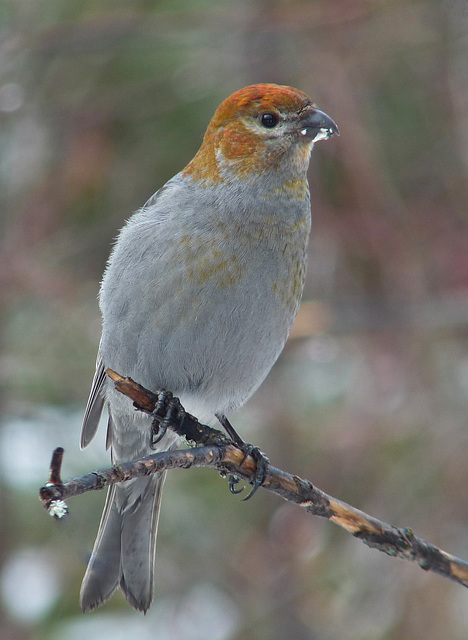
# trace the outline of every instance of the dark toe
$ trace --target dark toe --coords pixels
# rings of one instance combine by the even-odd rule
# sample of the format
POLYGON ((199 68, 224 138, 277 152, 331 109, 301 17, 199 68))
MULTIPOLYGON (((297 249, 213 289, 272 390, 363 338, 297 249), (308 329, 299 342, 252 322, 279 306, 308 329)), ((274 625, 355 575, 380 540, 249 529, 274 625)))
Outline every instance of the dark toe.
POLYGON ((254 495, 258 488, 262 486, 266 479, 270 463, 268 457, 261 451, 259 447, 251 445, 246 445, 244 461, 247 455, 251 455, 254 459, 256 463, 256 469, 253 484, 252 482, 252 487, 249 493, 243 500, 244 501, 248 500, 254 495))

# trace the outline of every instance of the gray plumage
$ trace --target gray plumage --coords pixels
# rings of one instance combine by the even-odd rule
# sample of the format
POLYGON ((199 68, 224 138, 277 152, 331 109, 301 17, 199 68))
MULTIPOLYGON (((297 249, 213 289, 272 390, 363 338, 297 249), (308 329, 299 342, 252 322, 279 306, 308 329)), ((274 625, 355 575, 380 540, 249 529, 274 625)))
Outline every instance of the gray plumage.
MULTIPOLYGON (((151 418, 135 411, 130 400, 118 393, 103 372, 107 366, 151 389, 166 388, 179 397, 187 410, 206 423, 213 423, 215 414, 224 416, 245 403, 265 378, 284 346, 299 305, 305 276, 306 252, 310 227, 310 205, 306 174, 313 136, 305 136, 308 114, 322 113, 308 105, 289 114, 276 138, 259 124, 254 134, 263 136, 273 151, 281 140, 281 164, 239 175, 235 167, 217 155, 219 176, 210 181, 188 168, 169 181, 122 229, 113 250, 101 286, 100 299, 103 327, 96 372, 83 424, 81 444, 85 447, 94 437, 104 403, 109 409, 108 440, 114 465, 153 453, 149 445, 151 418)), ((119 585, 132 606, 145 612, 152 601, 155 541, 164 473, 113 486, 108 494, 97 538, 81 590, 82 610, 93 609, 110 597, 119 585)), ((177 446, 177 437, 169 431, 158 445, 158 451, 177 446)), ((258 85, 271 91, 274 85, 258 85)), ((206 135, 204 144, 212 144, 206 135)))

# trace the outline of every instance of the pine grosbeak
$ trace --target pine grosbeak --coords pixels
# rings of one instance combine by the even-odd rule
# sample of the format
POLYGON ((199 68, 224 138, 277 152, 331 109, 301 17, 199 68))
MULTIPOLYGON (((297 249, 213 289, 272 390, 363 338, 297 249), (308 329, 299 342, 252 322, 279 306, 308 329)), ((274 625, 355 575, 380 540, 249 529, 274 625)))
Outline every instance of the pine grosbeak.
MULTIPOLYGON (((243 405, 261 384, 282 350, 298 309, 305 279, 307 246, 310 229, 310 204, 307 171, 313 143, 339 132, 336 125, 326 114, 315 108, 307 95, 291 87, 260 83, 237 91, 218 107, 194 159, 131 217, 121 231, 105 272, 99 296, 103 326, 96 371, 83 424, 81 444, 85 448, 95 435, 104 403, 109 413, 107 441, 114 465, 153 453, 150 443, 151 417, 135 411, 130 400, 116 391, 104 373, 107 366, 153 390, 164 388, 176 394, 189 412, 208 424, 243 405)), ((94 609, 109 598, 119 584, 131 606, 145 612, 152 602, 155 542, 164 472, 110 487, 95 544, 81 588, 82 610, 94 609)), ((177 445, 177 436, 168 431, 157 446, 162 451, 177 445)))

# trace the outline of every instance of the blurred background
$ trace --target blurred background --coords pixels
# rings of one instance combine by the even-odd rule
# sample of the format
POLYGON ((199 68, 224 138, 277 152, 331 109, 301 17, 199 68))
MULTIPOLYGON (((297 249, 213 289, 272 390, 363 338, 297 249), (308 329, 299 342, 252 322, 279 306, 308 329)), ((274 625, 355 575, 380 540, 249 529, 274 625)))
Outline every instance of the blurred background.
POLYGON ((468 592, 461 586, 367 548, 339 528, 261 491, 248 503, 230 495, 226 483, 212 470, 172 471, 168 477, 160 522, 155 602, 146 617, 135 613, 117 593, 106 606, 84 617, 78 606, 79 588, 99 520, 104 493, 89 494, 69 501, 71 513, 64 523, 53 522, 37 500, 54 446, 65 446, 64 478, 108 465, 103 433, 84 453, 78 447, 80 423, 92 377, 101 327, 96 295, 111 244, 124 220, 194 156, 217 104, 236 89, 258 81, 291 84, 306 92, 340 125, 341 137, 316 145, 310 166, 313 230, 304 303, 288 345, 268 379, 243 411, 230 418, 247 440, 259 445, 277 466, 307 478, 327 492, 397 526, 405 526, 450 552, 468 559, 468 26, 467 0, 353 0, 183 0, 82 0, 1 0, 0 19, 0 640, 127 639, 131 633, 143 639, 226 640, 348 640, 465 639, 468 635, 468 592))

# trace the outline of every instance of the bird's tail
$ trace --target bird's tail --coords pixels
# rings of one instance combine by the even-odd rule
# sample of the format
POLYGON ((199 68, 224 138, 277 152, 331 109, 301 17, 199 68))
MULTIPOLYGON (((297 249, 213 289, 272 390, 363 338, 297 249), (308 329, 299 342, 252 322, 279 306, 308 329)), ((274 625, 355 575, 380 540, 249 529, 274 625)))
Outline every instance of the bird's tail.
POLYGON ((153 596, 153 570, 157 529, 161 497, 166 472, 147 477, 143 477, 110 487, 103 512, 98 533, 81 589, 80 600, 83 611, 92 610, 107 600, 119 585, 131 606, 140 611, 146 612, 151 604, 153 596))

